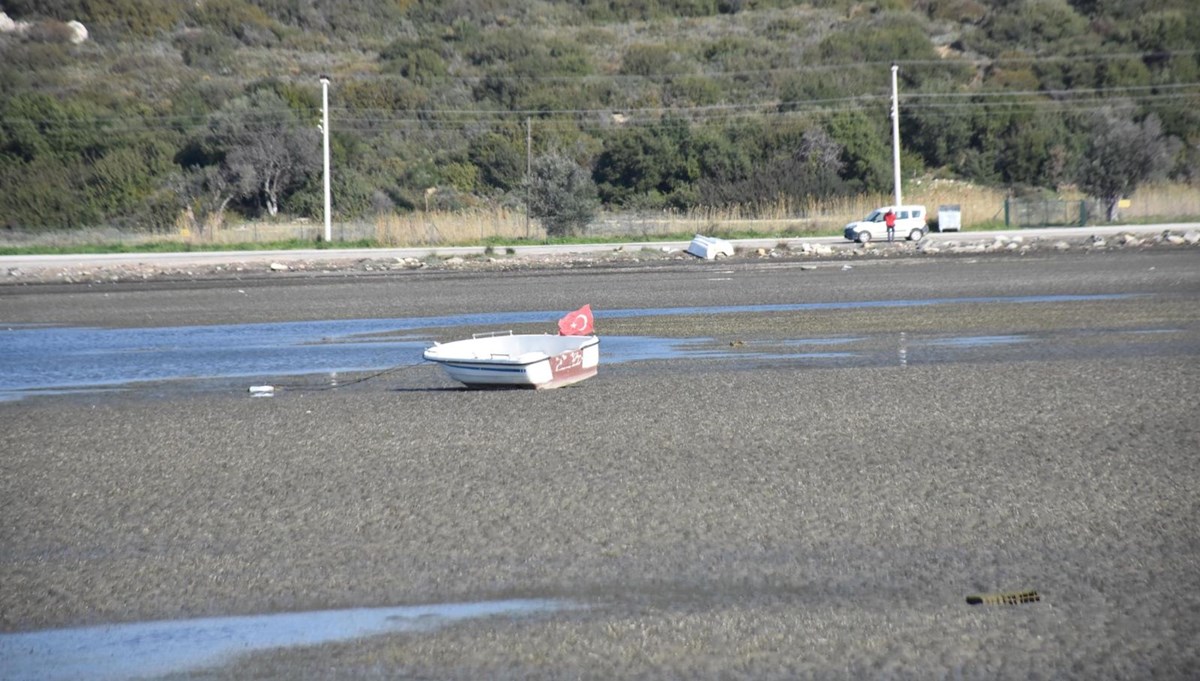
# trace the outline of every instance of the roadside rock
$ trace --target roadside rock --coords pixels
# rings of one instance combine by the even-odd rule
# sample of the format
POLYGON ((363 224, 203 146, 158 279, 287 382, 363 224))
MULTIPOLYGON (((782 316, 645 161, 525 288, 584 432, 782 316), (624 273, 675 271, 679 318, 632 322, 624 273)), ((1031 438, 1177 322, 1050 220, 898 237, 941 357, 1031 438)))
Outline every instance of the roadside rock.
MULTIPOLYGON (((644 266, 695 261, 683 251, 669 247, 632 250, 619 247, 606 251, 523 254, 511 248, 505 253, 490 251, 477 255, 411 257, 341 258, 336 250, 306 260, 238 261, 193 266, 189 269, 149 264, 90 264, 86 269, 74 267, 10 267, 0 279, 0 285, 16 286, 43 283, 62 283, 99 285, 117 282, 237 279, 271 276, 375 276, 419 270, 489 271, 644 266)), ((976 241, 922 239, 915 244, 904 242, 894 244, 816 243, 804 242, 774 247, 743 247, 722 262, 752 261, 761 258, 798 261, 837 259, 867 260, 898 257, 1018 256, 1037 251, 1086 252, 1126 247, 1149 248, 1187 248, 1200 244, 1200 229, 1180 234, 1167 232, 1144 239, 1127 232, 1109 239, 1097 235, 1075 239, 1046 240, 1021 235, 976 241)))

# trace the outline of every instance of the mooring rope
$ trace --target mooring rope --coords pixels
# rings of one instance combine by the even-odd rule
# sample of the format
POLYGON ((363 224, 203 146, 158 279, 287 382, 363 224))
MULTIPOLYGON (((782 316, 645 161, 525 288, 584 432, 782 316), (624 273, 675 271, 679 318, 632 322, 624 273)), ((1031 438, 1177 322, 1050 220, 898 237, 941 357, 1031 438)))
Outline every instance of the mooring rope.
POLYGON ((358 384, 393 373, 418 366, 429 361, 422 358, 416 362, 399 364, 375 373, 344 382, 334 381, 324 385, 298 384, 280 384, 257 386, 253 386, 249 389, 251 393, 264 395, 272 393, 277 390, 300 391, 317 391, 332 390, 358 384))

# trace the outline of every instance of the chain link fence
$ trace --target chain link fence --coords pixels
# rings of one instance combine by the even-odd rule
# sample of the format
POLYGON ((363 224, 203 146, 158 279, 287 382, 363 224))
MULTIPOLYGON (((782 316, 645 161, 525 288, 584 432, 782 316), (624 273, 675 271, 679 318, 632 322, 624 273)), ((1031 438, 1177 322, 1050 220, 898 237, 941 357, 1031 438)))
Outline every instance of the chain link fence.
POLYGON ((1089 213, 1089 202, 1082 200, 1030 200, 1006 199, 1004 203, 1004 223, 1006 227, 1026 228, 1056 226, 1082 226, 1087 224, 1089 213))

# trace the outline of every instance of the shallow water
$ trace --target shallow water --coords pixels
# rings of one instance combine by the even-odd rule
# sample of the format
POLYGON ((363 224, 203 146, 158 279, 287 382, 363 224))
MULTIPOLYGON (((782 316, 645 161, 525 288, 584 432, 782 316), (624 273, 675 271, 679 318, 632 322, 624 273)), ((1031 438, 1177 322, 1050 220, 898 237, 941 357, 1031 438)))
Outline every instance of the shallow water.
POLYGON ((395 632, 424 631, 465 619, 499 615, 518 616, 564 609, 573 606, 556 600, 510 600, 504 601, 401 607, 370 608, 132 623, 6 634, 0 634, 0 677, 9 681, 48 681, 86 679, 99 681, 138 678, 180 672, 226 663, 236 655, 292 646, 315 645, 395 632))
MULTIPOLYGON (((393 319, 337 320, 283 323, 139 328, 81 328, 0 324, 0 400, 18 399, 25 395, 101 390, 143 381, 253 377, 275 377, 374 371, 418 362, 432 339, 416 331, 449 327, 471 327, 486 329, 537 322, 553 323, 559 312, 536 311, 393 319)), ((603 336, 601 350, 605 365, 656 359, 720 359, 739 357, 815 362, 863 360, 871 365, 880 362, 878 346, 894 342, 886 337, 803 338, 750 342, 734 347, 720 347, 712 339, 603 336)), ((766 305, 605 310, 596 314, 598 319, 688 315, 713 315, 837 309, 921 307, 956 304, 1011 303, 1033 304, 1120 299, 1127 295, 950 298, 766 305)), ((922 360, 918 349, 927 348, 926 359, 953 359, 947 352, 1036 343, 1038 339, 1022 336, 978 336, 904 340, 904 364, 922 360)))

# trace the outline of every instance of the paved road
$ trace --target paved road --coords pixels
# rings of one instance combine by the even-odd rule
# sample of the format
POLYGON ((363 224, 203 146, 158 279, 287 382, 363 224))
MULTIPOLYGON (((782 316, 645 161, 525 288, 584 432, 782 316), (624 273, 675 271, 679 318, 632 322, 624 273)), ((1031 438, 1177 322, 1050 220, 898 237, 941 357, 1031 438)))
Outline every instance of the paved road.
MULTIPOLYGON (((1169 678, 1195 678, 1200 667, 1199 431, 1194 413, 1200 376, 1200 257, 1194 248, 1140 252, 1048 253, 1009 257, 892 259, 806 268, 767 261, 500 273, 397 273, 374 277, 22 287, 0 291, 0 319, 10 324, 97 324, 119 328, 568 310, 591 301, 602 335, 693 339, 680 356, 602 366, 600 375, 570 389, 541 392, 462 392, 430 365, 329 391, 320 376, 268 399, 250 398, 238 376, 143 385, 127 391, 35 398, 0 404, 0 498, 3 504, 0 623, 8 631, 77 624, 521 598, 555 598, 575 608, 247 656, 187 678, 1169 678), (1033 589, 1041 600, 1014 606, 966 605, 969 594, 1033 589)), ((430 337, 464 332, 464 327, 427 329, 430 337)))
MULTIPOLYGON (((21 269, 127 265, 144 264, 160 266, 193 266, 231 262, 250 263, 287 263, 327 259, 400 258, 423 258, 435 253, 444 256, 482 255, 486 249, 481 246, 437 247, 350 249, 304 249, 273 251, 236 251, 123 254, 89 254, 0 256, 0 269, 21 269)), ((1163 224, 1006 230, 998 231, 933 233, 925 237, 934 243, 952 241, 963 243, 993 240, 997 237, 1052 238, 1084 238, 1091 235, 1109 236, 1122 233, 1145 234, 1159 234, 1167 230, 1179 232, 1200 230, 1200 223, 1164 223, 1163 224)), ((531 256, 564 253, 587 253, 612 251, 618 244, 600 244, 515 246, 515 255, 531 256)), ((853 246, 842 237, 772 238, 732 240, 736 246, 747 248, 774 247, 782 241, 796 249, 803 243, 845 246, 853 246)), ((625 243, 626 250, 647 249, 686 249, 688 241, 655 240, 625 243)))

